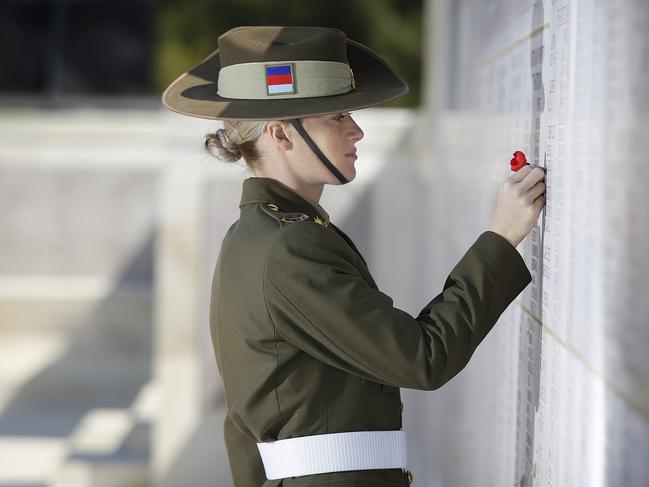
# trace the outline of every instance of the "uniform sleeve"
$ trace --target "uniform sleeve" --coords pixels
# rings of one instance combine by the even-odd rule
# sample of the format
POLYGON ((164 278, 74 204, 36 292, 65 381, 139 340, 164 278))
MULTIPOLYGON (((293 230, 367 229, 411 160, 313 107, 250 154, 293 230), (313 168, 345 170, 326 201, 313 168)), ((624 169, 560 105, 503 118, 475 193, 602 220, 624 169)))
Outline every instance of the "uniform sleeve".
POLYGON ((259 451, 255 440, 241 431, 235 424, 226 412, 224 423, 224 438, 234 487, 260 487, 267 479, 259 451))
POLYGON ((369 284, 358 269, 358 258, 349 245, 330 229, 319 225, 292 224, 283 227, 268 252, 264 275, 264 291, 268 313, 281 337, 320 361, 360 377, 399 387, 423 390, 433 390, 440 387, 463 369, 478 346, 507 307, 532 280, 524 260, 513 245, 497 233, 489 231, 482 233, 452 270, 441 292, 424 307, 416 318, 393 305, 393 299, 369 284))

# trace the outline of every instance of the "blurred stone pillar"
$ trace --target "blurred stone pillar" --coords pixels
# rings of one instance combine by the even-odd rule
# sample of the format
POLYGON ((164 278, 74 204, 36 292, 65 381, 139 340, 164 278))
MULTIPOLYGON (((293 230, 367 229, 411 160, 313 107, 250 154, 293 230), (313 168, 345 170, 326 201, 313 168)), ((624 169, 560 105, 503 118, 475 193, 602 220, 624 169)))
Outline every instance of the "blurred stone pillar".
POLYGON ((190 164, 170 163, 161 175, 159 190, 159 236, 155 251, 154 374, 159 400, 152 440, 152 467, 155 486, 166 486, 165 476, 184 447, 200 417, 202 405, 202 358, 199 329, 200 318, 198 300, 201 295, 202 277, 199 264, 201 258, 200 229, 200 189, 202 178, 200 171, 190 164))

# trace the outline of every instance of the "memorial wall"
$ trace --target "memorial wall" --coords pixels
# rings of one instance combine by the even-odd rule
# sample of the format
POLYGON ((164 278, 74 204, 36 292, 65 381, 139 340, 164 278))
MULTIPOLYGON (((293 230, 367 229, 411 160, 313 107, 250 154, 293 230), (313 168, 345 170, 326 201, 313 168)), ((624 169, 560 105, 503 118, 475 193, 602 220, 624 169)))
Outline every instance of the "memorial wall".
POLYGON ((422 229, 429 272, 419 286, 440 293, 445 275, 491 221, 501 183, 513 173, 508 164, 514 150, 524 151, 529 162, 546 167, 546 205, 531 233, 517 246, 534 279, 509 307, 466 367, 454 380, 435 392, 402 391, 406 408, 403 428, 409 432, 409 460, 419 486, 648 486, 649 482, 649 197, 649 95, 649 3, 644 0, 574 1, 440 0, 427 4, 426 107, 419 130, 415 168, 419 187, 425 189, 425 225, 422 229))

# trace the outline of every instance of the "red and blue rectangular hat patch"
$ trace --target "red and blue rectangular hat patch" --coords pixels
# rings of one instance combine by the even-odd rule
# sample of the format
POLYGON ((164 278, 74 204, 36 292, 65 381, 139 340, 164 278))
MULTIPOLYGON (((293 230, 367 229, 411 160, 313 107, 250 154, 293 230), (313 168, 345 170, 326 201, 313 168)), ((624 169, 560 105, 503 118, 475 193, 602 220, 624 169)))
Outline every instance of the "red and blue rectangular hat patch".
POLYGON ((267 95, 288 94, 295 93, 295 81, 292 64, 278 64, 274 65, 265 65, 267 95))

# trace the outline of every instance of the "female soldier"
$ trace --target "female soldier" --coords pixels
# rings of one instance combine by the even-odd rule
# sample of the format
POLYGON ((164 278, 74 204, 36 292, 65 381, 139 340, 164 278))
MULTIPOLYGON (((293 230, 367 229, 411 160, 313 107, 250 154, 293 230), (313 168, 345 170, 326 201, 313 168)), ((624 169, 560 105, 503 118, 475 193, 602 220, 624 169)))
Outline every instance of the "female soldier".
POLYGON ((164 90, 163 102, 167 108, 188 116, 225 120, 223 128, 205 138, 207 150, 225 160, 238 160, 242 155, 256 176, 243 180, 239 219, 226 231, 214 273, 210 314, 211 333, 228 409, 224 424, 224 436, 235 487, 336 485, 341 487, 410 485, 399 387, 434 391, 460 372, 504 310, 531 281, 531 275, 515 247, 530 230, 544 204, 543 171, 526 166, 504 182, 490 229, 481 234, 448 276, 443 291, 427 303, 416 318, 393 306, 393 300, 379 290, 354 242, 332 223, 319 200, 325 184, 345 184, 354 178, 355 145, 364 135, 348 111, 390 101, 408 92, 407 84, 375 53, 335 29, 313 27, 236 27, 218 38, 218 49, 164 90))

